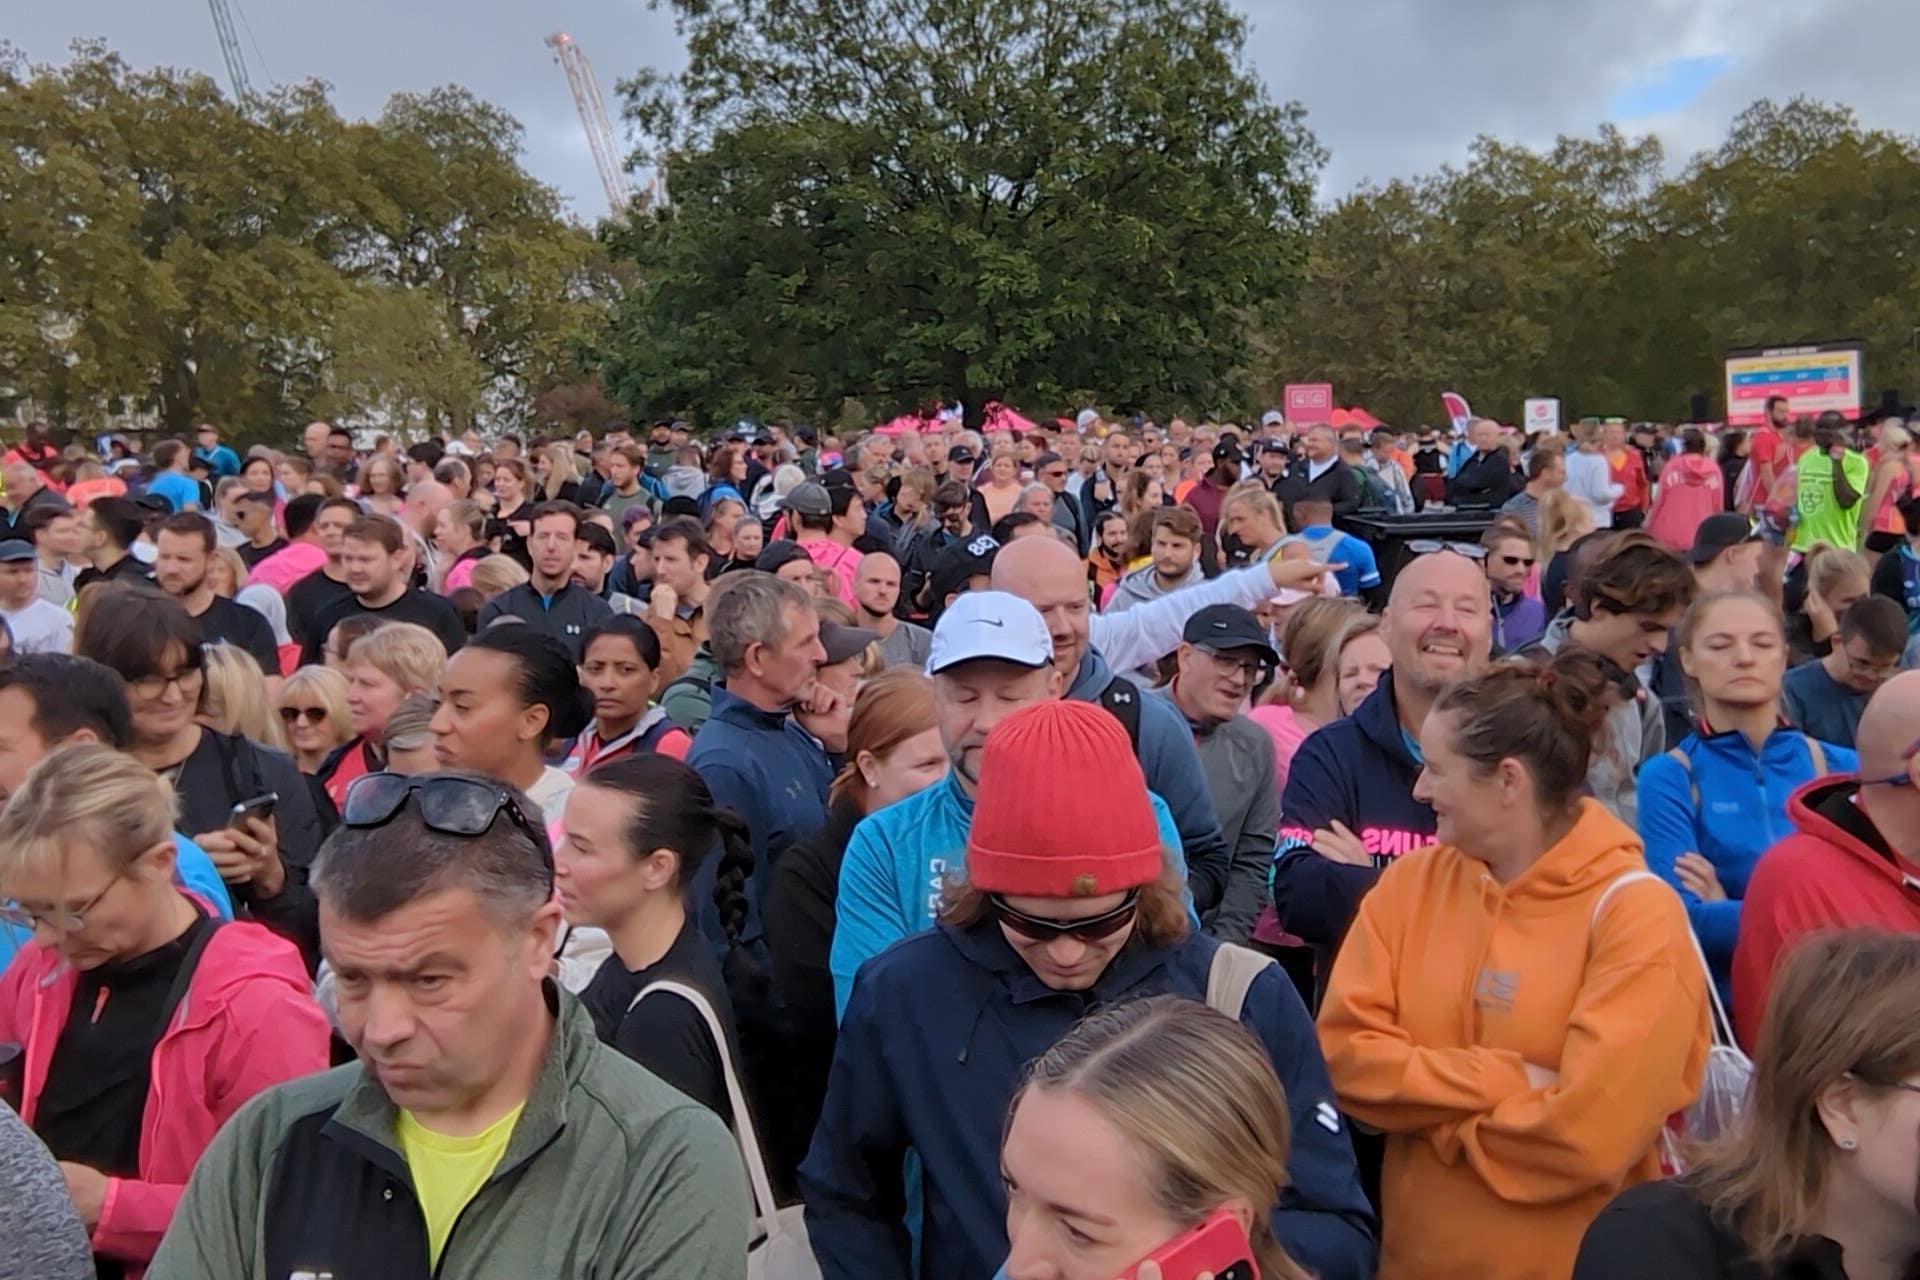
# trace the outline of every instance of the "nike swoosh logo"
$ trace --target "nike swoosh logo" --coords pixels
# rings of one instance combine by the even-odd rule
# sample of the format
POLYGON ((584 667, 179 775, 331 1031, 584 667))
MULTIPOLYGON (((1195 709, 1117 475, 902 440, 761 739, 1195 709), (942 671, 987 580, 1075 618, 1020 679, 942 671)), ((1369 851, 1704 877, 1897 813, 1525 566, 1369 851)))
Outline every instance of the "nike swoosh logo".
POLYGON ((1004 623, 1001 620, 982 617, 978 620, 985 625, 990 625, 996 627, 1003 627, 1004 623))

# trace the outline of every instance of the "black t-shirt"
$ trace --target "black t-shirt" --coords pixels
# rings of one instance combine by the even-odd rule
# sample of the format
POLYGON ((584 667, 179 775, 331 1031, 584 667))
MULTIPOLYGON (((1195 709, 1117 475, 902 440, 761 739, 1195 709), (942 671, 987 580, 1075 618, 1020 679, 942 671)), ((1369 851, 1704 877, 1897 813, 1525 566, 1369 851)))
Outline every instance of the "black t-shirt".
MULTIPOLYGON (((345 582, 329 578, 323 566, 297 582, 286 593, 289 632, 293 639, 311 647, 314 654, 325 643, 326 631, 313 634, 321 616, 342 600, 352 600, 352 592, 345 582)), ((302 662, 317 661, 303 650, 302 662)))
POLYGON ((153 586, 150 569, 133 555, 129 554, 104 571, 91 566, 77 573, 74 583, 76 592, 99 582, 119 582, 153 586))
POLYGON ((271 629, 265 618, 255 610, 223 597, 215 596, 207 609, 197 616, 205 643, 225 642, 247 651, 259 665, 264 676, 275 677, 281 675, 277 645, 271 629))
POLYGON ((440 638, 449 655, 461 649, 467 638, 467 633, 456 609, 444 598, 416 588, 410 588, 383 608, 369 608, 349 591, 330 605, 315 620, 313 629, 303 640, 302 663, 320 663, 326 637, 334 626, 348 617, 369 616, 388 622, 406 622, 423 626, 440 638))
MULTIPOLYGON (((56 1159, 80 1163, 113 1177, 138 1177, 142 1121, 151 1084, 151 1057, 173 1011, 168 1005, 183 963, 198 938, 217 925, 196 907, 196 921, 176 939, 138 957, 110 962, 79 975, 67 1018, 53 1049, 44 1090, 39 1099, 34 1128, 56 1159)), ((122 1264, 96 1256, 98 1276, 116 1278, 126 1273, 122 1264)))
POLYGON ((656 993, 634 1007, 634 997, 650 983, 669 979, 690 986, 705 996, 714 1009, 731 1043, 737 1045, 732 1008, 717 960, 690 916, 669 950, 656 963, 640 971, 627 971, 617 955, 609 956, 580 995, 582 1002, 592 1015, 599 1038, 730 1122, 731 1117, 722 1065, 703 1017, 690 1003, 670 993, 656 993))
POLYGON ((264 547, 258 547, 249 542, 237 547, 238 553, 244 565, 251 570, 267 557, 289 546, 288 540, 283 537, 275 539, 271 544, 264 547))

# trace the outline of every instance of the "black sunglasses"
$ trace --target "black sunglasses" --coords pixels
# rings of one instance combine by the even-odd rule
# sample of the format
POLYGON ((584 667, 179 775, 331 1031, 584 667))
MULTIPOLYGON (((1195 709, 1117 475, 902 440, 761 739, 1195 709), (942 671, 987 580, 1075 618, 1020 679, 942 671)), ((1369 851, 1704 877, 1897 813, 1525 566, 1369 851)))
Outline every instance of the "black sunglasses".
POLYGON ((361 829, 380 828, 395 819, 411 797, 417 797, 417 807, 425 827, 438 833, 471 838, 484 835, 502 813, 539 849, 548 885, 553 886, 554 868, 551 849, 544 834, 503 787, 473 779, 438 775, 415 776, 381 772, 362 776, 348 787, 340 815, 344 826, 361 829))
POLYGON ((307 707, 285 706, 279 709, 279 714, 284 723, 290 726, 303 719, 311 724, 318 724, 324 721, 329 713, 325 707, 307 707))
POLYGON ((1532 567, 1536 562, 1534 557, 1525 557, 1503 554, 1499 557, 1502 563, 1510 567, 1532 567))
POLYGON ((1128 925, 1137 913, 1140 891, 1136 889, 1129 892, 1123 902, 1111 911, 1096 916, 1075 920, 1056 920, 1028 915, 1010 907, 999 895, 988 895, 988 902, 998 922, 1026 939, 1038 942, 1049 942, 1061 937, 1072 937, 1081 942, 1093 942, 1109 937, 1128 925))

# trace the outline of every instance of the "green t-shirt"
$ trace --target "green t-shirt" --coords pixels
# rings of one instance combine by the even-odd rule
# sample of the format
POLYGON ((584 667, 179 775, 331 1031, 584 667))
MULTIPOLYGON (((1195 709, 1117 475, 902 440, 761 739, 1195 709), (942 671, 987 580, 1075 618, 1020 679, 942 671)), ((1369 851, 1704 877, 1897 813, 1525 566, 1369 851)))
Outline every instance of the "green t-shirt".
POLYGON ((1860 520, 1870 476, 1870 466, 1863 454, 1851 451, 1845 452, 1842 464, 1847 482, 1863 497, 1850 508, 1842 508, 1833 497, 1833 459, 1825 452, 1817 448, 1807 450, 1799 460, 1797 495, 1798 521, 1791 545, 1795 551, 1807 551, 1818 542, 1850 549, 1857 545, 1860 520))

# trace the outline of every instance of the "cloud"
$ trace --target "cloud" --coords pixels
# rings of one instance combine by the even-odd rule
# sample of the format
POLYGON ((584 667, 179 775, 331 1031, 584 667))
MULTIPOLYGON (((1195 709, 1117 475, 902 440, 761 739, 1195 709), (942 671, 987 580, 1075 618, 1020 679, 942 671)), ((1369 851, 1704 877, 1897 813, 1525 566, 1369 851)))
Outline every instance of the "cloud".
MULTIPOLYGON (((1610 119, 1635 132, 1658 131, 1674 159, 1719 142, 1733 117, 1758 97, 1808 95, 1853 105, 1870 127, 1906 128, 1920 116, 1920 80, 1902 75, 1886 52, 1920 45, 1920 4, 1909 0, 1447 0, 1236 0, 1251 22, 1248 56, 1277 99, 1304 102, 1310 126, 1332 153, 1321 195, 1335 198, 1365 181, 1410 176, 1464 160, 1472 138, 1483 134, 1541 147, 1563 133, 1588 134, 1610 119)), ((318 5, 289 0, 232 0, 245 16, 239 33, 256 81, 318 77, 335 85, 338 108, 352 116, 374 115, 393 92, 459 82, 511 112, 526 126, 526 162, 533 173, 561 189, 581 217, 599 217, 605 201, 563 76, 543 42, 560 21, 559 10, 538 0, 499 0, 479 7, 459 0, 338 0, 318 5)), ((73 0, 14 7, 7 37, 38 61, 58 61, 73 38, 99 36, 137 65, 170 64, 226 76, 205 0, 73 0)), ((566 28, 588 54, 613 111, 615 82, 646 65, 674 71, 685 59, 669 14, 637 0, 568 0, 566 28)))

